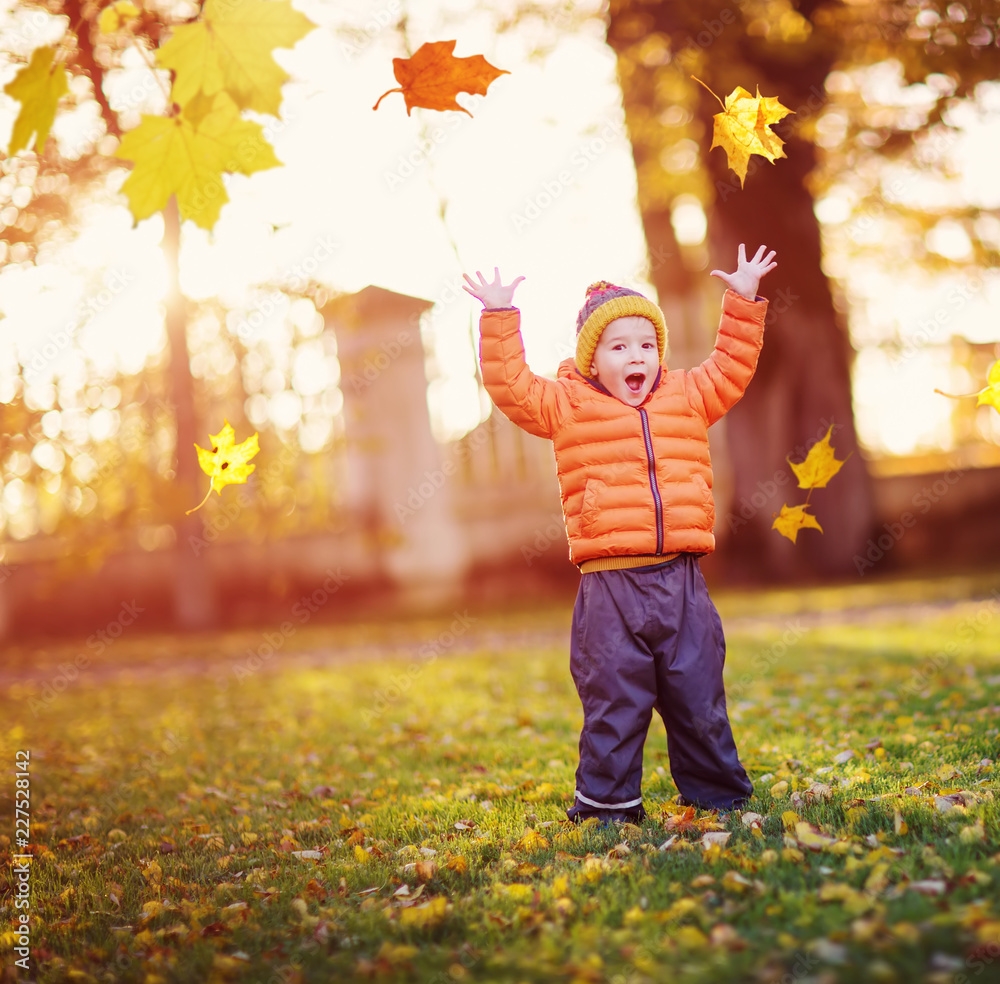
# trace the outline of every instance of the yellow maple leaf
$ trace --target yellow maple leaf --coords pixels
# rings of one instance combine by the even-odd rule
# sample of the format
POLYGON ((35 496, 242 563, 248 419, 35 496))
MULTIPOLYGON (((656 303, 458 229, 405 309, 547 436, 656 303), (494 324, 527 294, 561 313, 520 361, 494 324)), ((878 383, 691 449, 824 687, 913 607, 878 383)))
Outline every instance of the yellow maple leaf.
POLYGON ((977 406, 982 405, 991 405, 1000 412, 1000 359, 991 368, 988 375, 987 386, 982 389, 978 394, 977 406))
POLYGON ((449 858, 445 865, 446 868, 459 874, 465 874, 468 869, 468 861, 464 855, 459 855, 449 858))
POLYGON ((146 867, 142 869, 142 876, 150 885, 159 885, 162 879, 162 867, 153 859, 146 867))
POLYGON ((783 141, 768 128, 793 111, 783 106, 776 97, 761 97, 758 87, 754 96, 739 85, 727 96, 724 102, 700 80, 691 76, 711 92, 723 107, 723 112, 714 115, 713 142, 710 148, 722 147, 726 154, 730 166, 739 177, 743 188, 750 156, 757 153, 771 162, 786 156, 783 149, 783 141))
POLYGON ((175 28, 171 38, 156 53, 156 64, 176 72, 170 97, 183 107, 199 92, 210 97, 224 89, 240 108, 277 115, 280 107, 282 85, 290 77, 273 58, 272 51, 278 47, 291 47, 316 25, 293 6, 290 0, 206 0, 198 21, 175 28))
POLYGON ((784 503, 779 514, 773 521, 772 528, 795 543, 799 530, 806 527, 813 528, 823 531, 815 516, 807 512, 808 506, 804 504, 791 507, 784 503))
POLYGON ((22 68, 4 88, 4 92, 22 104, 12 130, 8 155, 13 157, 22 149, 27 149, 33 134, 35 138, 34 150, 39 156, 43 151, 56 111, 60 98, 68 92, 67 72, 63 63, 54 63, 56 48, 49 46, 35 48, 28 65, 22 68))
POLYGON ((252 173, 280 165, 259 124, 241 118, 233 101, 224 93, 218 93, 207 112, 203 101, 195 104, 200 117, 195 119, 186 111, 172 117, 143 115, 140 125, 125 135, 114 155, 134 163, 133 171, 121 186, 137 222, 164 208, 171 195, 176 195, 181 218, 192 219, 201 228, 212 229, 228 196, 221 177, 224 172, 252 173))
POLYGON ((255 464, 248 464, 249 460, 259 451, 259 440, 257 431, 240 444, 235 444, 235 432, 226 419, 224 428, 216 435, 210 435, 212 442, 211 450, 206 450, 195 444, 200 467, 211 479, 209 490, 202 502, 187 513, 192 512, 201 507, 208 498, 214 488, 221 496, 221 488, 226 485, 244 483, 255 468, 255 464))
POLYGON ((421 905, 402 909, 399 914, 399 922, 401 926, 419 929, 426 929, 434 927, 444 920, 448 910, 448 902, 444 896, 434 898, 421 905))
POLYGON ((100 34, 113 34, 128 22, 139 16, 139 9, 129 0, 116 0, 116 2, 106 7, 102 10, 98 20, 100 34))
POLYGON ((537 831, 529 828, 525 832, 521 839, 514 845, 514 850, 523 850, 529 852, 540 850, 549 847, 549 842, 546 837, 537 831))
POLYGON ((786 459, 798 479, 798 488, 825 488, 831 478, 838 473, 847 458, 840 460, 836 459, 830 440, 833 425, 831 424, 822 440, 815 442, 802 462, 797 464, 786 459))
POLYGON ((836 838, 830 836, 823 833, 811 823, 804 821, 800 821, 795 824, 795 836, 801 846, 814 850, 820 850, 836 843, 836 838))

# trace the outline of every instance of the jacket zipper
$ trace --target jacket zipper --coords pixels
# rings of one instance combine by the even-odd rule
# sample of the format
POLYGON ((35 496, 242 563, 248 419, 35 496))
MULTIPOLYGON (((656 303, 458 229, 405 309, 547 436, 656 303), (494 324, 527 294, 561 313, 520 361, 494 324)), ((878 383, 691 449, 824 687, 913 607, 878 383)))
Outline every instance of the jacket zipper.
POLYGON ((646 409, 639 407, 639 411, 641 419, 644 439, 647 456, 649 479, 655 506, 656 524, 656 554, 661 554, 663 549, 663 527, 662 502, 656 481, 654 456, 646 409))

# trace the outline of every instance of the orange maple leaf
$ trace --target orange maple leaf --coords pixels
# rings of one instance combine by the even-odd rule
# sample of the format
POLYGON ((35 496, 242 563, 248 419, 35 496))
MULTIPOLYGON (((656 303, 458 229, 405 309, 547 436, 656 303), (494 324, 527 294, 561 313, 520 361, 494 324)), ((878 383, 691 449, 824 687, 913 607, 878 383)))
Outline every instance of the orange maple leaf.
POLYGON ((373 107, 375 111, 386 95, 395 92, 403 92, 408 116, 414 106, 442 111, 457 110, 472 114, 454 99, 458 92, 485 95, 490 84, 501 74, 511 74, 492 65, 481 55, 456 58, 453 54, 456 40, 424 43, 410 59, 393 58, 394 74, 401 87, 384 92, 373 107))

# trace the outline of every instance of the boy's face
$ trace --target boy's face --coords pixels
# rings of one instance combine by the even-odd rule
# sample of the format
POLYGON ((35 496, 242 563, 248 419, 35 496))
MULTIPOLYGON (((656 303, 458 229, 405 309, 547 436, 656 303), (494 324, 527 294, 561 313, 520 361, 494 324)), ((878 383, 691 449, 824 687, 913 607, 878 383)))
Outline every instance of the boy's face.
POLYGON ((592 367, 593 376, 614 396, 630 406, 638 407, 648 395, 655 380, 659 365, 656 333, 653 324, 646 318, 639 316, 616 318, 604 330, 595 350, 592 367))

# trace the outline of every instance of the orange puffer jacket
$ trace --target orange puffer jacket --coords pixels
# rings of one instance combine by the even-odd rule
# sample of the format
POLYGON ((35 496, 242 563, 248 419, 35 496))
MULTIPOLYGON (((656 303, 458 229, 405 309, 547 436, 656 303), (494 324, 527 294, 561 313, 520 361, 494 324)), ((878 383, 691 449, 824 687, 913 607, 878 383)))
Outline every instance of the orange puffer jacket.
POLYGON ((520 314, 516 308, 483 310, 480 323, 480 356, 484 383, 495 404, 511 421, 530 433, 553 440, 565 525, 573 564, 608 557, 667 554, 682 551, 708 553, 715 549, 712 476, 707 429, 739 401, 753 375, 762 343, 767 301, 750 301, 727 289, 714 351, 702 364, 689 371, 661 369, 651 392, 639 408, 628 406, 579 373, 572 358, 561 363, 555 380, 533 374, 527 367, 519 328, 520 314))

